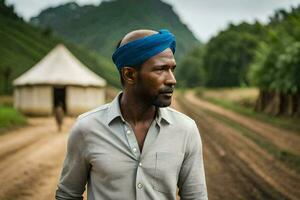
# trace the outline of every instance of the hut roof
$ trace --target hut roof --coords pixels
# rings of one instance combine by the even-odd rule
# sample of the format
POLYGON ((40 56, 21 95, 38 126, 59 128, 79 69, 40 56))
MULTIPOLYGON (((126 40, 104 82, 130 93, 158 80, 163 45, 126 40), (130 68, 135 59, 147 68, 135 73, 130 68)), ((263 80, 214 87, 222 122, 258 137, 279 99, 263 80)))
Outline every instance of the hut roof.
POLYGON ((71 53, 63 44, 59 44, 34 66, 12 82, 15 86, 28 85, 48 84, 51 85, 69 85, 92 86, 96 86, 101 87, 106 85, 106 81, 90 70, 84 65, 74 56, 71 53))

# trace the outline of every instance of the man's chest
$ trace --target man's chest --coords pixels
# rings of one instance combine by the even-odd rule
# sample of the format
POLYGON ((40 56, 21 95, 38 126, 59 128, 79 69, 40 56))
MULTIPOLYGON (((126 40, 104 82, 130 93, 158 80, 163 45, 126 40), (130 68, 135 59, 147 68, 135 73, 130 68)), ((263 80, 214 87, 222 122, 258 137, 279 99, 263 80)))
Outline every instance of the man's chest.
POLYGON ((143 152, 139 155, 134 153, 129 149, 126 151, 119 149, 115 149, 110 152, 105 152, 98 150, 91 152, 89 163, 90 163, 90 176, 103 184, 114 185, 119 189, 119 187, 132 188, 136 184, 139 190, 141 186, 146 189, 155 190, 172 194, 175 194, 180 171, 182 165, 184 160, 184 153, 176 151, 176 147, 171 148, 157 148, 155 144, 152 149, 145 152, 143 152))
POLYGON ((122 179, 135 180, 140 176, 150 182, 153 186, 158 185, 167 181, 176 185, 180 169, 183 162, 186 143, 186 139, 183 133, 170 129, 162 129, 158 132, 154 131, 149 131, 144 143, 143 151, 141 153, 140 151, 134 134, 126 131, 119 134, 119 133, 112 132, 105 134, 96 134, 87 142, 88 154, 86 155, 91 167, 91 173, 107 181, 119 180, 122 179))

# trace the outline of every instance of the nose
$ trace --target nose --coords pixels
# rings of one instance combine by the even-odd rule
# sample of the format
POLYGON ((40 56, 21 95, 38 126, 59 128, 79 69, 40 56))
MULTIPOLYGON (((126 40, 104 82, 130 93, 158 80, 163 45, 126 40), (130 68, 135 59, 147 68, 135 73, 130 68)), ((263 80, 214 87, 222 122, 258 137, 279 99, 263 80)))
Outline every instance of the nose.
POLYGON ((166 82, 166 85, 175 86, 176 84, 176 79, 174 73, 170 68, 168 71, 167 77, 166 80, 165 84, 166 82))

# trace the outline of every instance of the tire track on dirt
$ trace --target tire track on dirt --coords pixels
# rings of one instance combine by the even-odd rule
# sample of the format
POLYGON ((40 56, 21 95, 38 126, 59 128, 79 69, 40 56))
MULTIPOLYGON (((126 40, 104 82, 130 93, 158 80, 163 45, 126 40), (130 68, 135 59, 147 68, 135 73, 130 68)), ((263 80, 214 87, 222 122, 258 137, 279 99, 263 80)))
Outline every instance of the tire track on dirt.
POLYGON ((50 134, 54 134, 55 132, 55 124, 52 125, 53 120, 49 119, 43 119, 48 122, 47 123, 41 123, 41 119, 30 119, 29 122, 29 126, 28 126, 24 128, 13 131, 0 137, 0 158, 2 161, 6 158, 17 152, 22 149, 45 137, 50 134), (48 129, 47 133, 44 129, 48 129), (45 128, 45 124, 48 126, 46 127, 45 128))
MULTIPOLYGON (((259 187, 257 187, 257 184, 250 179, 245 173, 245 169, 241 167, 240 160, 238 165, 236 164, 236 160, 233 161, 234 156, 230 155, 230 152, 226 149, 216 140, 210 136, 210 132, 213 131, 211 127, 214 127, 209 123, 203 120, 199 120, 199 116, 195 116, 191 111, 191 110, 199 112, 196 107, 186 108, 186 100, 183 100, 181 95, 180 99, 182 100, 174 101, 174 107, 178 110, 191 116, 196 122, 198 124, 201 135, 203 142, 203 148, 205 167, 206 178, 208 190, 209 199, 214 200, 232 200, 233 198, 239 200, 239 199, 243 200, 248 199, 254 200, 255 199, 259 200, 266 199, 280 199, 278 198, 274 198, 271 191, 267 193, 259 187)), ((207 119, 207 116, 203 117, 207 119)), ((205 115, 205 113, 200 114, 205 115)), ((272 192, 279 193, 274 191, 272 192)))
POLYGON ((64 152, 65 147, 66 135, 58 135, 44 140, 38 144, 33 145, 27 151, 31 153, 24 156, 13 164, 15 165, 2 169, 1 176, 3 177, 3 181, 0 182, 2 186, 0 190, 1 195, 0 199, 12 199, 16 200, 21 199, 34 199, 33 196, 38 196, 40 197, 36 199, 42 199, 40 196, 50 191, 46 191, 38 190, 44 185, 51 186, 48 183, 48 177, 51 177, 51 171, 55 169, 58 164, 61 163, 61 159, 58 159, 60 155, 64 152), (5 184, 6 181, 10 184, 5 184))
POLYGON ((228 163, 235 165, 240 172, 252 184, 253 188, 257 189, 265 195, 272 196, 264 199, 297 199, 299 196, 299 191, 295 188, 299 188, 299 175, 296 174, 285 168, 282 164, 278 162, 271 156, 253 142, 221 122, 208 115, 204 108, 194 104, 185 96, 184 100, 181 96, 181 104, 186 109, 183 109, 200 124, 200 131, 202 128, 202 134, 204 139, 213 146, 219 145, 213 149, 219 149, 218 151, 225 155, 224 157, 228 159, 228 163))
POLYGON ((299 133, 294 132, 280 129, 270 125, 248 117, 242 115, 213 104, 203 100, 196 97, 194 91, 188 91, 186 94, 186 98, 192 103, 201 107, 222 115, 238 123, 251 130, 255 133, 271 142, 275 145, 282 149, 290 152, 296 155, 300 155, 300 137, 299 133))
MULTIPOLYGON (((18 141, 23 135, 18 133, 5 136, 11 139, 11 144, 14 144, 13 140, 17 140, 14 148, 19 150, 1 159, 0 166, 0 200, 44 200, 53 199, 63 160, 65 154, 67 134, 63 133, 57 133, 56 131, 55 123, 50 122, 51 118, 42 120, 40 125, 43 129, 42 138, 37 140, 27 140, 28 145, 24 146, 18 141)), ((68 130, 74 119, 67 119, 63 130, 68 130)), ((30 127, 25 130, 37 131, 36 127, 30 127)), ((8 139, 1 139, 0 145, 8 139)), ((35 138, 32 135, 28 138, 35 138)), ((38 139, 41 136, 37 136, 38 139)))

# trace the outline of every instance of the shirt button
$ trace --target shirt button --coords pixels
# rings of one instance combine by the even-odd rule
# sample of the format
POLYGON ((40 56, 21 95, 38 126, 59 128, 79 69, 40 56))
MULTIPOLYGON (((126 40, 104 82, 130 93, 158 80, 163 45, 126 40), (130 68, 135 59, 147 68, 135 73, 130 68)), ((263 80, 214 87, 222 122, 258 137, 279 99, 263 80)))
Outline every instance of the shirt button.
POLYGON ((126 133, 128 135, 132 132, 129 130, 127 130, 126 133))
POLYGON ((142 189, 143 188, 143 184, 142 183, 138 183, 137 185, 138 189, 142 189))
POLYGON ((140 168, 142 165, 141 161, 139 164, 140 168))
POLYGON ((135 148, 132 148, 132 150, 135 154, 137 152, 137 148, 133 147, 135 148))

